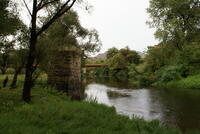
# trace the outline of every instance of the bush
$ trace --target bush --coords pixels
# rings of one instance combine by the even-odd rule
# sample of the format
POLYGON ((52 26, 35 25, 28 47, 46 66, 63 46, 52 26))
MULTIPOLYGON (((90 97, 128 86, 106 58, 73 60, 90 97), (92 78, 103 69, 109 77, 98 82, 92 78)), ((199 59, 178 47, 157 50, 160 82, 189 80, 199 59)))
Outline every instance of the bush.
POLYGON ((156 79, 158 82, 168 82, 173 80, 177 80, 183 77, 185 77, 189 74, 186 73, 188 72, 186 68, 182 65, 178 65, 180 66, 169 66, 165 68, 160 70, 155 73, 156 79))
POLYGON ((131 83, 138 87, 142 87, 146 86, 144 87, 151 85, 155 80, 154 75, 152 73, 148 73, 144 71, 144 64, 137 65, 137 66, 134 64, 130 64, 128 67, 128 69, 129 73, 128 73, 131 80, 131 83))
POLYGON ((94 74, 97 76, 101 77, 104 76, 108 76, 109 74, 109 68, 106 66, 101 66, 103 67, 92 69, 94 70, 94 74))
POLYGON ((116 77, 121 78, 128 78, 128 74, 127 70, 122 70, 118 71, 115 75, 116 77))
POLYGON ((184 89, 200 89, 200 76, 199 74, 197 75, 193 75, 186 78, 182 78, 184 79, 169 82, 164 85, 163 86, 162 84, 158 86, 172 87, 184 89))

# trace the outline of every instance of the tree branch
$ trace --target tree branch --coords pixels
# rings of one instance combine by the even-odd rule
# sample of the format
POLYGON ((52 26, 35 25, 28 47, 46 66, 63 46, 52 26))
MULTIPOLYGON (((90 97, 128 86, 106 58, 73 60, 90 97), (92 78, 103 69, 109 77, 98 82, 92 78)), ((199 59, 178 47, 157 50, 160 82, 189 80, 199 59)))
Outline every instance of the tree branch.
POLYGON ((26 4, 25 0, 23 0, 23 2, 30 15, 31 17, 32 15, 30 9, 28 7, 27 2, 26 4))
POLYGON ((64 4, 63 5, 52 18, 53 19, 50 19, 47 23, 43 25, 41 29, 38 31, 36 35, 38 36, 43 33, 46 29, 48 29, 49 26, 53 23, 66 12, 70 10, 74 4, 75 4, 76 0, 73 0, 71 4, 69 5, 71 6, 67 6, 71 0, 69 0, 64 4))
POLYGON ((37 11, 38 11, 45 7, 45 6, 49 6, 47 5, 51 4, 55 2, 58 2, 60 0, 54 0, 47 2, 43 4, 42 5, 42 1, 38 4, 37 11))
POLYGON ((36 6, 39 7, 42 5, 43 0, 40 0, 39 4, 36 6))

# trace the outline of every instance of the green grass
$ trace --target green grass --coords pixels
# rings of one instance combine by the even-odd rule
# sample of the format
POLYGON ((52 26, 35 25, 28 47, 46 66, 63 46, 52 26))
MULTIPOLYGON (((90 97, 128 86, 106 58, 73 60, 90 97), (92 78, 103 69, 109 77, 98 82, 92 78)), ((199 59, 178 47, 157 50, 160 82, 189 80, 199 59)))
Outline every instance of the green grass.
MULTIPOLYGON (((45 77, 40 78, 39 83, 32 91, 32 100, 31 104, 25 104, 21 99, 21 88, 20 83, 17 89, 11 90, 9 88, 5 88, 0 90, 0 134, 181 134, 180 130, 174 129, 170 129, 164 128, 159 125, 159 121, 152 121, 148 122, 138 118, 130 119, 128 117, 120 115, 116 113, 115 108, 97 104, 93 101, 87 102, 70 101, 68 97, 64 93, 58 92, 56 90, 49 88, 45 88, 41 86, 44 81, 45 77)), ((200 132, 192 132, 189 134, 197 134, 200 132)), ((19 80, 23 80, 23 76, 20 76, 19 80)))
POLYGON ((155 86, 162 87, 176 88, 191 89, 200 89, 200 75, 195 75, 191 76, 188 76, 190 77, 179 79, 181 80, 171 81, 167 83, 159 83, 155 84, 155 86))

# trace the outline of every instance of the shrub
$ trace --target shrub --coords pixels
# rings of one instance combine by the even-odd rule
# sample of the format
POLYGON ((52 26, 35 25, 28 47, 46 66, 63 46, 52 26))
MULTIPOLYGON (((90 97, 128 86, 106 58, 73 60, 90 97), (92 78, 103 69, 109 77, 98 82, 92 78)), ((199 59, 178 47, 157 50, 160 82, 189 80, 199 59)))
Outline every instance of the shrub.
POLYGON ((104 76, 108 76, 109 74, 109 68, 107 66, 103 66, 99 68, 95 68, 94 71, 95 75, 100 77, 104 76))
POLYGON ((118 71, 115 75, 116 77, 121 78, 127 78, 128 77, 128 73, 127 70, 122 70, 118 71))
POLYGON ((186 73, 188 72, 186 68, 182 65, 177 65, 179 66, 169 66, 165 68, 160 70, 155 73, 156 79, 158 82, 168 82, 173 80, 177 80, 181 78, 181 77, 185 77, 189 74, 186 73))

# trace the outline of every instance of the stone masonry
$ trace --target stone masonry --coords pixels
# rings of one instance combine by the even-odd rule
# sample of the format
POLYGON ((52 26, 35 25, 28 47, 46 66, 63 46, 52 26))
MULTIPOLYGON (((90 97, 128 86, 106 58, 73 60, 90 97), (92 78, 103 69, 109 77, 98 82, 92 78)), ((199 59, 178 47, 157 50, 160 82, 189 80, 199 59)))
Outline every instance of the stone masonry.
POLYGON ((79 96, 81 88, 81 50, 77 48, 73 47, 71 48, 66 48, 62 50, 60 50, 54 51, 54 55, 52 58, 51 62, 51 66, 49 67, 48 76, 48 84, 49 84, 56 87, 59 91, 60 90, 67 92, 69 95, 74 97, 79 96))

